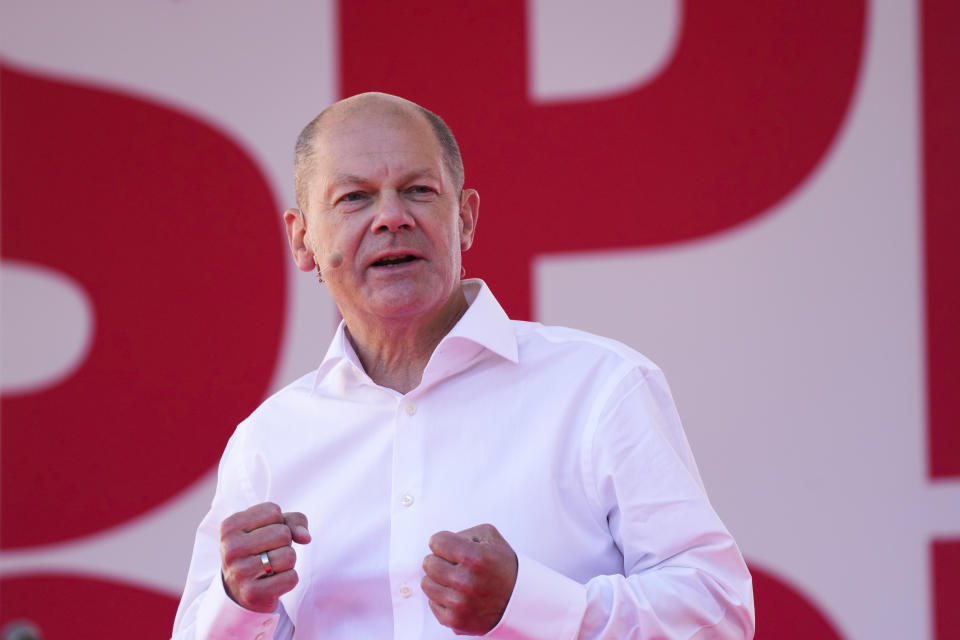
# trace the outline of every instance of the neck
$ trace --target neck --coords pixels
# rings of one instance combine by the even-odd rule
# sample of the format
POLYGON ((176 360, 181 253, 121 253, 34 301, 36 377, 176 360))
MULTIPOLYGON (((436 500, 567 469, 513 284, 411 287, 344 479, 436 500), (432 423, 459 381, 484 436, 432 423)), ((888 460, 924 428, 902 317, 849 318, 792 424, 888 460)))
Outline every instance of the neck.
POLYGON ((419 386, 425 368, 435 348, 461 317, 468 307, 467 300, 459 287, 442 308, 428 317, 416 316, 409 318, 379 318, 368 320, 358 317, 345 317, 349 338, 366 372, 376 384, 393 389, 404 394, 419 386))

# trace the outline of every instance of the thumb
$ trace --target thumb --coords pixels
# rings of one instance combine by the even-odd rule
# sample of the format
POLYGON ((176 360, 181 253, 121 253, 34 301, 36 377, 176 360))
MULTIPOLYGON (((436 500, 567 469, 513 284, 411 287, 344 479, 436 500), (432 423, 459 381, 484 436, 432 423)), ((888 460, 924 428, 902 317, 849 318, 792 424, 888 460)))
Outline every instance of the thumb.
POLYGON ((289 527, 294 541, 300 544, 305 544, 310 542, 312 538, 309 532, 307 524, 307 519, 304 514, 297 512, 289 512, 283 514, 285 524, 289 527))

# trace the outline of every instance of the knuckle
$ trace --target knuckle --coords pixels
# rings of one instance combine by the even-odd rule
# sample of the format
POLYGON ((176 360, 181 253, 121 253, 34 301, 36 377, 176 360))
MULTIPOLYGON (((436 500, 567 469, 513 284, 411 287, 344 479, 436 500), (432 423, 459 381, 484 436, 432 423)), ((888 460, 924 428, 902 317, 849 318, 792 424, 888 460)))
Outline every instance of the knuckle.
POLYGON ((425 573, 429 575, 435 575, 439 572, 440 564, 437 557, 433 555, 430 555, 425 557, 422 563, 422 567, 425 573))
POLYGON ((430 599, 429 606, 434 615, 437 619, 442 625, 448 626, 448 614, 446 609, 430 599))
POLYGON ((264 502, 262 504, 266 510, 269 515, 282 516, 282 511, 279 506, 275 503, 271 502, 264 502))
POLYGON ((293 589, 299 582, 299 578, 298 573, 292 569, 283 573, 284 583, 282 587, 282 590, 284 593, 293 589))
POLYGON ((237 529, 237 523, 242 517, 242 513, 236 513, 227 517, 221 522, 219 532, 220 530, 221 539, 237 529))
POLYGON ((238 543, 236 539, 232 537, 228 537, 221 540, 221 556, 225 564, 232 564, 239 558, 238 543))
POLYGON ((228 567, 224 567, 222 570, 223 579, 224 583, 228 586, 230 591, 235 594, 237 593, 239 586, 239 582, 234 571, 228 567))

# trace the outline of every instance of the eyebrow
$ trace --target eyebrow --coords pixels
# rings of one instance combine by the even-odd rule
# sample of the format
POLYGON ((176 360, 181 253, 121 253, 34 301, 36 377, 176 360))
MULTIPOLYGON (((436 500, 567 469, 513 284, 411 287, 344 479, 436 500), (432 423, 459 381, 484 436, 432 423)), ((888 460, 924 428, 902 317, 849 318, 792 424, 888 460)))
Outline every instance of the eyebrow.
MULTIPOLYGON (((367 178, 353 174, 347 173, 337 173, 330 182, 327 189, 328 193, 336 188, 351 185, 355 185, 364 186, 370 184, 371 180, 367 178)), ((442 178, 433 168, 427 167, 418 167, 402 175, 400 179, 401 184, 420 178, 427 178, 443 182, 442 178)))
POLYGON ((442 179, 440 175, 438 175, 434 169, 430 167, 420 167, 408 172, 402 176, 402 182, 407 182, 419 178, 428 178, 438 180, 442 179))
POLYGON ((332 187, 348 184, 364 184, 368 182, 368 180, 356 175, 344 173, 336 174, 329 184, 332 187))

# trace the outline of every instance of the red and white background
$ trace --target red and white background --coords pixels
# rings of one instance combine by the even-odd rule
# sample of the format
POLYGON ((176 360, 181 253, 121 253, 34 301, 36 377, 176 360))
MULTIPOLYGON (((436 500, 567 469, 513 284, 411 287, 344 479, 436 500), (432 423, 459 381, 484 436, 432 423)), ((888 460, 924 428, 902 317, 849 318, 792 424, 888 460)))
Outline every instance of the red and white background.
POLYGON ((302 1, 213 3, 196 0, 5 0, 0 13, 2 200, 2 522, 0 526, 0 623, 29 619, 50 638, 167 638, 197 525, 211 497, 218 457, 230 432, 265 396, 317 364, 336 325, 335 308, 313 277, 295 271, 285 246, 279 212, 292 204, 291 147, 300 127, 331 101, 363 90, 381 90, 408 97, 444 115, 461 140, 469 185, 480 189, 482 206, 477 243, 464 259, 467 273, 486 278, 511 314, 614 336, 656 360, 668 375, 710 495, 755 572, 759 638, 960 638, 960 339, 960 206, 956 178, 960 171, 960 11, 951 0, 743 2, 489 0, 481 2, 302 1))

